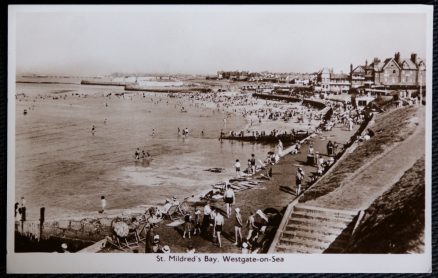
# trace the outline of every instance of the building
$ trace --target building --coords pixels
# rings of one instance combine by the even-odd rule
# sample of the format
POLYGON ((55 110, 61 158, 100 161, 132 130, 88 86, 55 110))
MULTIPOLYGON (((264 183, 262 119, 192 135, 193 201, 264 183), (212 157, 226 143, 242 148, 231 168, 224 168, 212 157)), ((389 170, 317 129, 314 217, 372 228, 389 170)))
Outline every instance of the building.
POLYGON ((384 87, 396 89, 423 86, 425 85, 425 76, 426 66, 424 60, 420 59, 415 52, 411 54, 410 58, 401 58, 399 52, 396 52, 394 57, 386 58, 383 62, 376 57, 369 66, 366 61, 364 65, 360 65, 354 68, 350 64, 350 81, 353 88, 370 87, 374 84, 374 87, 384 87))
POLYGON ((338 74, 334 73, 332 69, 324 68, 318 73, 317 81, 319 85, 319 90, 324 93, 346 93, 350 90, 351 86, 350 80, 350 76, 342 73, 338 74))
POLYGON ((374 84, 373 67, 370 65, 368 65, 368 61, 365 61, 365 65, 360 65, 356 67, 353 70, 353 66, 351 63, 350 68, 350 78, 351 88, 371 87, 372 84, 374 84))

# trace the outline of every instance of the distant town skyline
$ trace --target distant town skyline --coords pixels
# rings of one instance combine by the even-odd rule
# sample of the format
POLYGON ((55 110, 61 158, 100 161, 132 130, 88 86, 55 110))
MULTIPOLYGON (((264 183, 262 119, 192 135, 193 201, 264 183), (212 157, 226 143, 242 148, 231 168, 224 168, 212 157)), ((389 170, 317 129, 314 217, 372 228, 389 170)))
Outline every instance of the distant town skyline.
POLYGON ((417 13, 293 13, 277 8, 265 10, 249 7, 245 9, 229 7, 219 9, 187 6, 160 7, 152 6, 136 11, 87 11, 85 6, 83 12, 66 10, 62 12, 16 12, 16 64, 17 74, 105 75, 116 72, 125 73, 158 73, 213 74, 221 70, 242 70, 256 72, 266 71, 275 72, 316 72, 324 67, 332 68, 337 72, 349 73, 350 65, 364 64, 366 59, 370 63, 375 56, 381 59, 392 57, 396 51, 407 58, 414 52, 426 60, 426 15, 417 13))

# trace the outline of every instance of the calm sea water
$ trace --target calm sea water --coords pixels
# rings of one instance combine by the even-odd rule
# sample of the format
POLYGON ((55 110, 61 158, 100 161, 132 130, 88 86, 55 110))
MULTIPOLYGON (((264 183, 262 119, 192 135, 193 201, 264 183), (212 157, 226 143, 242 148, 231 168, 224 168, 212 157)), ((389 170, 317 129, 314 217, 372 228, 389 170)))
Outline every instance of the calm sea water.
POLYGON ((179 100, 149 93, 144 96, 140 93, 115 98, 114 93, 122 92, 124 88, 99 86, 84 86, 72 84, 18 84, 16 93, 24 93, 30 97, 16 102, 16 200, 23 196, 27 199, 29 218, 38 218, 38 208, 45 205, 48 217, 53 217, 98 210, 100 205, 100 196, 105 195, 108 201, 108 209, 119 209, 159 203, 174 195, 181 198, 210 189, 212 184, 234 175, 233 165, 236 158, 240 159, 243 167, 252 153, 262 160, 273 146, 227 141, 221 142, 217 139, 221 129, 238 129, 246 124, 243 118, 236 116, 229 117, 225 125, 223 120, 225 116, 222 112, 209 109, 196 107, 191 103, 182 103, 189 112, 181 113, 179 100), (152 154, 153 160, 148 163, 136 162, 133 156, 137 147, 152 154), (186 139, 176 133, 178 128, 189 128, 190 134, 186 139), (224 173, 213 173, 204 170, 214 167, 225 168, 224 173), (90 134, 92 125, 96 127, 95 135, 90 134), (102 95, 113 93, 111 99, 102 95), (23 109, 28 109, 28 115, 23 115, 23 109), (76 93, 88 96, 77 97, 76 93), (35 97, 44 94, 44 99, 35 97))

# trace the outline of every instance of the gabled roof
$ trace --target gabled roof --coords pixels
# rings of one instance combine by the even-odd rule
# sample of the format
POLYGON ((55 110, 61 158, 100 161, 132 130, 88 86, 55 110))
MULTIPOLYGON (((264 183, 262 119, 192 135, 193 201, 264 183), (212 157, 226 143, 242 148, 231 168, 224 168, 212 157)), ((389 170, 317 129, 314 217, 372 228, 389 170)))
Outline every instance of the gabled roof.
POLYGON ((358 72, 362 73, 365 72, 365 66, 360 65, 358 66, 355 68, 354 68, 352 72, 354 73, 358 73, 358 72))
POLYGON ((408 69, 413 70, 417 69, 417 65, 415 65, 415 63, 411 62, 413 61, 409 59, 405 59, 400 62, 400 67, 403 69, 408 69))
POLYGON ((420 58, 417 58, 417 62, 416 65, 419 66, 422 64, 426 65, 424 60, 420 58))
POLYGON ((384 59, 386 60, 384 61, 382 69, 383 69, 389 64, 390 64, 391 61, 393 61, 396 66, 400 69, 401 69, 400 65, 392 58, 386 58, 388 59, 384 59))

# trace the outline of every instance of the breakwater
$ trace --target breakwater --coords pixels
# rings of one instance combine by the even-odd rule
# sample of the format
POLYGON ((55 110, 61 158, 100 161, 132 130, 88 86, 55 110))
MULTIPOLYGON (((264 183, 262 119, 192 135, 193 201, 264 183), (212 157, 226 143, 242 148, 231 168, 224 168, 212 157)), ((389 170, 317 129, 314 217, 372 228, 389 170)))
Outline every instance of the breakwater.
POLYGON ((249 142, 270 143, 274 144, 278 143, 278 140, 280 140, 284 143, 289 143, 294 142, 298 140, 302 140, 308 136, 309 136, 309 132, 307 131, 298 131, 293 134, 287 134, 265 135, 249 135, 235 134, 223 136, 220 137, 220 139, 229 140, 236 140, 249 142))
POLYGON ((281 100, 289 102, 301 102, 305 105, 307 104, 321 110, 325 108, 327 108, 326 107, 325 103, 317 100, 312 99, 295 97, 291 96, 286 96, 282 95, 272 94, 254 93, 253 96, 257 98, 272 100, 281 100))
POLYGON ((143 87, 138 85, 126 84, 125 89, 125 91, 136 91, 151 92, 172 93, 179 93, 198 92, 207 93, 212 91, 211 88, 200 86, 186 86, 164 87, 153 87, 149 86, 147 87, 143 87))
POLYGON ((81 80, 81 85, 93 85, 110 86, 125 86, 126 84, 126 82, 118 82, 112 81, 94 80, 81 80))
MULTIPOLYGON (((249 142, 270 143, 277 144, 279 139, 284 143, 291 143, 296 141, 300 141, 309 136, 309 132, 300 130, 292 133, 264 134, 253 133, 248 135, 244 132, 232 133, 229 135, 221 135, 219 139, 244 141, 249 142)), ((268 94, 254 93, 253 97, 271 100, 284 100, 288 102, 302 102, 318 109, 319 109, 318 113, 323 121, 327 121, 331 117, 333 113, 333 109, 325 105, 325 103, 316 100, 310 99, 303 99, 295 97, 285 96, 280 95, 268 94)))

